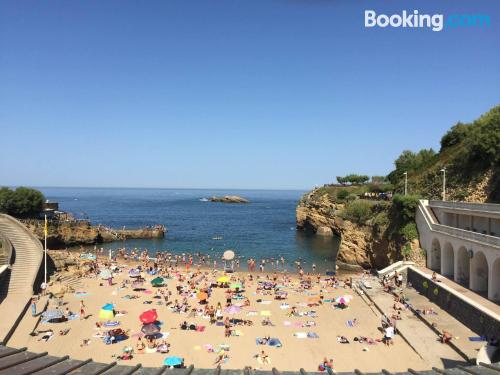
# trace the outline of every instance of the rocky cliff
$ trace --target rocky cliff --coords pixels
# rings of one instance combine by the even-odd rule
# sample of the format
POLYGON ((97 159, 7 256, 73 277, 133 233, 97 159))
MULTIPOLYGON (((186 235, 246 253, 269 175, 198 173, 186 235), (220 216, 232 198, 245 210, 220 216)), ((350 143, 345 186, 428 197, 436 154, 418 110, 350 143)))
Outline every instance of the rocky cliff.
MULTIPOLYGON (((314 232, 318 235, 335 235, 340 237, 340 246, 337 258, 340 264, 344 263, 348 265, 360 266, 364 268, 375 268, 380 269, 403 258, 401 249, 407 243, 402 237, 395 235, 389 239, 385 231, 381 231, 377 225, 369 224, 360 224, 344 219, 342 215, 344 204, 335 202, 329 198, 328 194, 318 195, 316 189, 302 197, 296 209, 296 223, 299 230, 314 232)), ((418 258, 418 240, 411 243, 413 257, 418 258)))
MULTIPOLYGON (((70 221, 50 222, 47 240, 47 247, 51 249, 62 249, 66 247, 92 245, 103 243, 135 238, 162 238, 165 236, 166 228, 160 225, 156 226, 136 229, 125 229, 115 230, 107 227, 91 225, 89 221, 78 221, 70 221)), ((44 220, 23 220, 24 224, 42 241, 44 241, 44 220)))

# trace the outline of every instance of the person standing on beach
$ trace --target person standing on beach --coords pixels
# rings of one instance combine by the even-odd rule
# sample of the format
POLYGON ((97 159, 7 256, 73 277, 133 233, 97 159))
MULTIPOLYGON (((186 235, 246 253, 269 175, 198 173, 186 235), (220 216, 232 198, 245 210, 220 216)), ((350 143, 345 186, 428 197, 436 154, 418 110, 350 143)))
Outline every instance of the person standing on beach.
POLYGON ((41 285, 41 295, 44 296, 46 295, 46 292, 48 285, 46 282, 42 282, 41 285))
POLYGON ((83 320, 85 315, 85 307, 86 307, 82 299, 80 302, 80 320, 83 320))
POLYGON ((32 316, 35 317, 36 315, 36 298, 34 297, 33 296, 31 300, 31 304, 32 316))

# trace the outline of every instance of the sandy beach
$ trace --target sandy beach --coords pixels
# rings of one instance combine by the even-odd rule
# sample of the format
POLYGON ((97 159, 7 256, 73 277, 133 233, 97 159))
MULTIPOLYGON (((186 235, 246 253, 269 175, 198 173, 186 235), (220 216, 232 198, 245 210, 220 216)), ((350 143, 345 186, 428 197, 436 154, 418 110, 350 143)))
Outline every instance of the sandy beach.
MULTIPOLYGON (((54 355, 66 355, 78 359, 92 358, 96 361, 110 362, 115 360, 114 356, 123 354, 124 347, 132 347, 134 351, 132 359, 119 361, 123 365, 141 364, 147 367, 161 366, 167 356, 183 357, 185 365, 193 364, 199 368, 213 368, 222 345, 227 358, 221 364, 222 368, 235 369, 247 366, 267 370, 275 367, 283 371, 303 368, 307 371, 316 371, 325 357, 333 360, 333 369, 337 371, 351 371, 355 368, 368 372, 384 368, 390 371, 403 371, 410 367, 418 370, 428 368, 426 364, 397 334, 391 347, 381 343, 380 319, 351 288, 344 288, 342 283, 336 288, 327 285, 327 276, 313 277, 310 290, 301 287, 299 276, 276 274, 237 272, 228 275, 230 284, 243 283, 242 297, 248 299, 249 304, 233 315, 226 313, 227 288, 213 287, 207 305, 216 307, 221 302, 223 316, 219 324, 211 324, 209 317, 202 314, 203 305, 199 303, 198 293, 224 276, 224 272, 204 269, 187 271, 182 269, 172 271, 162 287, 152 287, 151 280, 158 276, 142 272, 145 281, 142 288, 134 290, 129 272, 133 265, 122 261, 117 264, 117 272, 113 272, 113 284, 96 276, 81 278, 82 286, 77 292, 64 293, 59 310, 79 314, 82 300, 86 318, 59 323, 40 323, 36 330, 41 331, 52 329, 55 335, 46 342, 38 340, 44 335, 27 336, 25 344, 29 350, 37 352, 47 351, 54 355), (154 350, 146 350, 142 355, 136 351, 142 325, 139 317, 145 310, 156 309, 160 333, 170 346, 168 353, 159 353, 154 350), (115 328, 121 328, 127 332, 127 339, 108 345, 98 335, 115 328), (225 328, 222 323, 226 317, 252 321, 252 325, 233 325, 231 337, 225 337, 225 328), (286 300, 275 300, 275 290, 263 290, 263 281, 272 281, 273 277, 286 295, 286 300), (127 312, 109 319, 99 319, 100 309, 107 304, 113 304, 115 311, 127 312), (264 337, 278 338, 282 346, 256 345, 256 339, 264 337), (184 300, 189 304, 188 312, 174 312, 171 306, 184 300), (271 363, 260 363, 255 356, 263 351, 268 355, 271 363), (197 330, 181 330, 182 322, 204 327, 197 330), (340 297, 345 297, 348 307, 344 309, 334 308, 340 297), (119 322, 117 326, 97 328, 95 323, 108 323, 108 321, 119 322), (172 303, 167 307, 160 292, 172 293, 168 300, 172 303), (337 341, 337 336, 344 336, 351 342, 343 345, 337 341), (354 341, 361 336, 375 340, 371 343, 354 341), (274 326, 262 326, 262 320, 267 317, 274 326), (65 336, 59 335, 60 330, 70 329, 65 336), (201 310, 189 317, 192 308, 201 310), (177 287, 185 287, 179 295, 177 287), (297 315, 291 315, 293 307, 297 315), (89 339, 88 345, 80 346, 89 339), (321 295, 322 303, 318 303, 321 295)), ((53 282, 48 291, 58 291, 63 286, 53 282)), ((56 299, 52 298, 48 308, 49 312, 56 309, 56 299)), ((243 304, 244 299, 232 298, 232 305, 243 304)), ((106 267, 100 264, 100 272, 106 267)))

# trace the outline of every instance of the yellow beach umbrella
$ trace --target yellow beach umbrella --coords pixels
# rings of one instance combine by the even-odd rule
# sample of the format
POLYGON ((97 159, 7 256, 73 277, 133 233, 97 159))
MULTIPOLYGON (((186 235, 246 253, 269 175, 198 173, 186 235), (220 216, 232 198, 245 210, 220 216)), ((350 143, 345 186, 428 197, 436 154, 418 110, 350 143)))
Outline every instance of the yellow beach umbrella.
POLYGON ((228 280, 230 280, 228 276, 221 276, 223 277, 219 277, 217 280, 217 282, 222 283, 226 283, 230 281, 228 280))
POLYGON ((99 312, 99 317, 100 319, 104 319, 108 320, 109 319, 113 319, 114 317, 113 311, 112 310, 108 310, 102 309, 99 312))

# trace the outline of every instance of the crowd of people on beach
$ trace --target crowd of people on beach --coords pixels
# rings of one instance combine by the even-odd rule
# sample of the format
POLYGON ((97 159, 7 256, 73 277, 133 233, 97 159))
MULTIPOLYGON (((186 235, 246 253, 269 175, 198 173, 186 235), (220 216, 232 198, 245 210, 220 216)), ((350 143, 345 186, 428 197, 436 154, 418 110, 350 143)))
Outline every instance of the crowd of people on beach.
MULTIPOLYGON (((239 263, 234 272, 224 272, 211 265, 218 260, 200 253, 178 255, 160 252, 151 257, 147 249, 143 251, 119 249, 107 257, 103 254, 93 259, 82 256, 83 262, 79 270, 82 278, 97 281, 100 288, 112 287, 115 292, 127 293, 120 297, 123 301, 138 300, 149 313, 158 309, 183 317, 175 328, 180 332, 204 332, 207 328, 198 318, 206 319, 209 327, 221 327, 221 340, 242 335, 242 328, 258 325, 271 332, 277 324, 291 324, 307 331, 294 333, 295 338, 319 338, 316 329, 317 308, 330 305, 336 311, 348 310, 353 295, 348 294, 335 298, 331 293, 350 293, 357 284, 371 278, 366 271, 354 281, 351 277, 340 278, 335 272, 305 272, 300 261, 295 261, 296 277, 286 270, 286 260, 282 257, 273 261, 248 258, 246 272, 238 272, 239 263), (267 310, 258 311, 260 304, 273 302, 282 310, 283 322, 276 322, 267 310), (290 301, 290 293, 303 296, 300 303, 290 301), (247 313, 246 317, 234 317, 242 311, 247 313), (289 321, 297 318, 304 319, 293 323, 289 321), (268 265, 273 272, 264 272, 268 265)), ((90 345, 94 338, 108 346, 124 341, 128 344, 118 353, 113 354, 113 358, 124 361, 131 360, 136 356, 148 353, 170 353, 176 345, 161 328, 156 318, 134 331, 133 326, 122 327, 117 317, 126 316, 129 312, 112 304, 93 324, 95 331, 92 337, 85 337, 80 344, 82 348, 90 345)), ((401 273, 396 272, 381 279, 383 290, 394 297, 392 309, 381 316, 379 328, 381 336, 349 335, 341 331, 333 337, 336 342, 343 345, 358 343, 364 345, 363 351, 369 351, 369 345, 382 343, 391 348, 398 331, 397 326, 409 304, 404 291, 404 279, 401 273)), ((92 317, 83 298, 79 300, 77 312, 73 312, 66 304, 64 295, 54 295, 50 300, 49 309, 54 315, 43 315, 42 323, 67 323, 74 320, 86 320, 92 317)), ((282 347, 283 343, 280 338, 268 333, 255 339, 259 349, 254 356, 260 366, 271 364, 271 359, 264 347, 282 347)), ((213 365, 218 366, 228 363, 232 353, 229 346, 225 344, 214 346, 206 344, 203 348, 215 355, 213 365)), ((32 334, 41 342, 47 343, 55 337, 67 335, 71 330, 70 326, 60 329, 42 329, 32 334)), ((317 362, 319 371, 333 371, 333 359, 328 356, 317 362)), ((356 317, 352 317, 345 323, 348 328, 356 327, 363 323, 356 317)), ((443 331, 440 337, 441 342, 449 343, 454 336, 449 332, 443 331)), ((36 305, 38 301, 35 297, 32 301, 32 315, 37 315, 36 305)), ((437 313, 431 308, 425 308, 420 313, 427 315, 437 313)), ((85 291, 76 291, 75 295, 85 296, 85 291)), ((44 292, 51 293, 49 285, 45 285, 44 292)), ((185 366, 183 361, 171 367, 185 366)))

